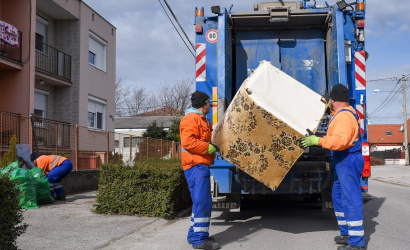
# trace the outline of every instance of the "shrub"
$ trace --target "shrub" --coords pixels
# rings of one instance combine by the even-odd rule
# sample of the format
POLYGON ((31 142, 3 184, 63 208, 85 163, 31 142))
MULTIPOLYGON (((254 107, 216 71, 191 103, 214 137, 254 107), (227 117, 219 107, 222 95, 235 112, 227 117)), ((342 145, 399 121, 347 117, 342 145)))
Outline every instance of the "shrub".
POLYGON ((5 153, 2 158, 1 165, 1 166, 6 167, 11 163, 17 161, 17 152, 16 147, 17 139, 15 135, 13 135, 10 141, 10 146, 8 152, 5 153))
POLYGON ((157 159, 149 159, 147 160, 137 161, 133 167, 112 164, 102 165, 101 169, 98 191, 95 208, 96 213, 117 214, 160 217, 170 219, 175 217, 176 212, 191 205, 190 193, 186 181, 181 165, 180 159, 171 159, 167 160, 157 159))
POLYGON ((22 211, 18 206, 19 202, 19 189, 17 188, 15 183, 11 182, 8 176, 0 174, 0 202, 1 206, 0 213, 0 249, 17 249, 16 242, 17 237, 24 233, 28 225, 26 224, 20 224, 23 220, 22 211))
POLYGON ((370 161, 371 166, 384 165, 385 165, 385 161, 384 159, 380 159, 375 157, 371 157, 370 160, 370 161))

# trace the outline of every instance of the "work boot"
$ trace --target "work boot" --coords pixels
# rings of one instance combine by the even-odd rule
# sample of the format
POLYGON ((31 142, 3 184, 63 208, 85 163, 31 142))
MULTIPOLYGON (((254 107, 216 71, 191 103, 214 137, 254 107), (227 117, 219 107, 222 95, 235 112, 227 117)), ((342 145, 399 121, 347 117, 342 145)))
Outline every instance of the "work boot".
POLYGON ((196 246, 193 246, 194 249, 198 249, 211 250, 215 250, 220 248, 220 247, 219 243, 212 241, 208 239, 207 240, 200 244, 196 246))
POLYGON ((336 243, 337 244, 342 244, 347 245, 348 237, 348 235, 338 235, 340 236, 336 236, 334 239, 334 240, 336 243))
POLYGON ((56 195, 54 199, 57 200, 65 201, 66 199, 65 194, 60 194, 62 195, 56 195))
MULTIPOLYGON (((212 236, 210 236, 206 239, 211 241, 214 242, 215 242, 215 238, 212 236)), ((187 243, 192 244, 192 239, 187 241, 189 242, 187 243)))
POLYGON ((365 247, 354 246, 349 244, 348 245, 340 246, 336 249, 339 250, 356 250, 363 249, 363 250, 367 248, 365 247))

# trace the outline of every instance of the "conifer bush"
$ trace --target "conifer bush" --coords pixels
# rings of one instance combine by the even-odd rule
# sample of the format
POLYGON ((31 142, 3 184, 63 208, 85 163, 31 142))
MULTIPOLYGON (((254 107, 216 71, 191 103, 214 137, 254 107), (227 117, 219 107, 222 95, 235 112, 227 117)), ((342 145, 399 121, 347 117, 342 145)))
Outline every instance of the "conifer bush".
POLYGON ((18 249, 16 243, 16 238, 26 231, 27 225, 21 223, 23 220, 22 211, 19 207, 19 190, 16 186, 17 184, 10 181, 9 176, 0 174, 0 202, 1 206, 0 211, 0 249, 18 249))
POLYGON ((174 218, 177 212, 192 205, 189 191, 181 164, 180 159, 149 159, 147 160, 137 161, 133 167, 126 166, 118 164, 103 164, 100 170, 99 188, 96 201, 95 210, 98 213, 132 215, 158 217, 169 219, 174 218))

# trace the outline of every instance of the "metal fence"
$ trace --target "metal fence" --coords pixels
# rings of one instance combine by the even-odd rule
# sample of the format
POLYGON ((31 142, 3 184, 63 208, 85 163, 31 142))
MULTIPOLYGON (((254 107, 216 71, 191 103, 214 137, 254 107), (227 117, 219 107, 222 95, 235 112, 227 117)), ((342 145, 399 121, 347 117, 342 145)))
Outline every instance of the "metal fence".
POLYGON ((11 45, 4 41, 3 42, 0 38, 0 56, 2 56, 17 62, 21 62, 21 58, 22 42, 22 32, 20 31, 18 31, 19 37, 19 45, 18 47, 14 46, 11 45))
POLYGON ((38 150, 40 154, 58 154, 69 158, 76 170, 89 169, 98 169, 101 164, 110 162, 132 164, 136 160, 151 158, 180 158, 180 145, 176 142, 158 139, 137 136, 129 134, 78 126, 73 124, 49 120, 37 117, 33 117, 32 122, 29 117, 4 112, 0 112, 0 162, 4 153, 9 150, 11 137, 16 136, 17 144, 30 144, 32 151, 38 150))
POLYGON ((37 40, 36 43, 36 55, 35 60, 36 60, 35 64, 35 68, 43 71, 63 78, 70 81, 71 79, 71 56, 57 49, 42 42, 37 40))
POLYGON ((404 159, 404 154, 405 152, 400 149, 393 149, 389 150, 375 151, 371 152, 371 156, 376 158, 384 160, 387 159, 404 159))

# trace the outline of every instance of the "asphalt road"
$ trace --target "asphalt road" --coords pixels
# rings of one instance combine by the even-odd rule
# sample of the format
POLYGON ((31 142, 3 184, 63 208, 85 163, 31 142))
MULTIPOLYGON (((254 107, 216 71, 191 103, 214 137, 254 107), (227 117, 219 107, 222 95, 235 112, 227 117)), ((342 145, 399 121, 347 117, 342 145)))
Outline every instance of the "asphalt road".
MULTIPOLYGON (((24 214, 26 223, 30 224, 29 231, 18 239, 18 246, 22 249, 42 249, 50 247, 54 249, 170 249, 193 249, 186 241, 186 233, 190 223, 189 216, 173 221, 168 221, 156 218, 142 218, 131 216, 113 216, 93 214, 90 210, 94 201, 95 193, 87 193, 81 195, 69 196, 66 202, 60 202, 34 210, 27 210, 24 214)), ((222 246, 223 249, 338 249, 332 240, 339 232, 335 217, 333 212, 322 212, 320 203, 307 203, 295 197, 270 197, 265 199, 252 200, 244 205, 241 213, 213 212, 210 232, 222 246)), ((410 167, 398 166, 380 166, 372 168, 372 178, 369 189, 373 199, 364 205, 364 224, 368 249, 410 249, 410 215, 410 167)))

